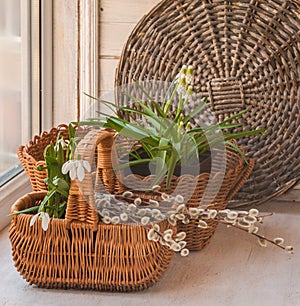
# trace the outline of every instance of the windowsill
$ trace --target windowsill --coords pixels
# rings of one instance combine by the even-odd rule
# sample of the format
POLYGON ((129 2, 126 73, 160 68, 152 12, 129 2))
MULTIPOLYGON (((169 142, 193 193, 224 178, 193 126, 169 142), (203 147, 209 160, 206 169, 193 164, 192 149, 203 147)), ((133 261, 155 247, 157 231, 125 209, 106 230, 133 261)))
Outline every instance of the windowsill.
POLYGON ((28 177, 25 173, 24 171, 17 176, 2 187, 0 189, 1 190, 0 197, 0 231, 8 225, 10 221, 9 212, 10 208, 15 201, 23 195, 31 191, 31 188, 30 183, 28 177))
POLYGON ((262 226, 261 233, 269 237, 283 236, 288 244, 295 245, 295 254, 291 255, 273 246, 262 248, 258 245, 256 238, 243 232, 220 225, 217 230, 210 244, 200 252, 192 252, 186 259, 175 254, 170 265, 158 283, 152 287, 141 292, 125 293, 100 292, 88 290, 47 290, 28 285, 15 269, 13 264, 7 228, 0 233, 0 276, 0 295, 2 303, 10 305, 40 305, 42 300, 43 305, 95 305, 100 303, 104 305, 209 305, 235 306, 242 305, 246 306, 259 305, 299 305, 300 293, 300 273, 298 268, 300 264, 299 239, 300 233, 300 205, 290 202, 285 203, 272 201, 259 207, 261 212, 276 211, 272 217, 266 218, 262 226))

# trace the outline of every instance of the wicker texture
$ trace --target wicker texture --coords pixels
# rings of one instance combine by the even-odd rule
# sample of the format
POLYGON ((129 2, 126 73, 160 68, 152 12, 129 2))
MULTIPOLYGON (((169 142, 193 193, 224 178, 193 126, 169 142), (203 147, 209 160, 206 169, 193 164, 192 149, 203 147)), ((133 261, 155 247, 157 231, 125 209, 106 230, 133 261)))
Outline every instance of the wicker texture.
MULTIPOLYGON (((36 222, 32 227, 29 226, 32 215, 28 214, 13 215, 9 235, 12 246, 12 253, 16 268, 29 283, 48 288, 70 288, 91 289, 111 291, 135 291, 145 289, 157 282, 171 261, 173 251, 157 242, 149 241, 147 237, 147 229, 139 225, 107 225, 98 222, 98 216, 95 210, 93 179, 93 173, 86 176, 83 183, 78 186, 76 182, 72 181, 65 219, 52 219, 46 232, 42 230, 40 222, 36 222)), ((111 141, 112 137, 110 133, 106 133, 99 136, 99 132, 92 131, 79 145, 79 151, 84 159, 91 161, 90 150, 96 147, 97 143, 105 147, 106 143, 111 141)), ((20 199, 11 207, 11 213, 39 204, 45 195, 44 191, 29 193, 20 199)), ((161 225, 162 230, 170 226, 165 221, 161 225)))
MULTIPOLYGON (((225 154, 221 151, 216 153, 213 177, 210 177, 210 173, 205 172, 195 176, 188 174, 181 175, 180 177, 173 176, 171 183, 170 188, 166 188, 166 181, 164 180, 160 183, 161 191, 166 193, 179 194, 186 198, 190 198, 186 204, 189 207, 197 207, 201 204, 214 204, 210 207, 218 210, 226 208, 228 202, 236 193, 241 187, 249 176, 254 166, 254 160, 250 159, 247 165, 240 155, 226 149, 226 168, 225 175, 223 176, 221 163, 218 165, 218 154, 225 154)), ((113 194, 121 193, 128 189, 131 190, 135 188, 137 183, 136 179, 139 178, 138 187, 146 190, 151 187, 152 175, 144 177, 132 174, 122 178, 122 184, 119 180, 116 174, 113 170, 112 159, 116 158, 117 151, 113 141, 113 132, 104 132, 102 140, 98 146, 99 157, 97 165, 97 175, 99 180, 103 181, 106 189, 113 194)), ((179 224, 178 231, 185 231, 187 235, 186 239, 187 243, 187 248, 191 250, 200 250, 209 243, 210 239, 214 233, 217 226, 217 222, 207 219, 209 227, 206 229, 199 229, 193 220, 190 224, 179 224)), ((127 143, 121 141, 117 144, 124 147, 127 143)), ((141 194, 142 197, 147 196, 141 194)))
POLYGON ((36 135, 26 146, 20 146, 17 151, 18 157, 25 171, 29 177, 33 191, 38 191, 47 190, 47 187, 44 181, 47 176, 46 170, 41 171, 36 168, 39 166, 45 166, 44 154, 44 150, 51 142, 55 144, 58 134, 62 135, 66 140, 69 137, 68 132, 68 126, 63 124, 56 128, 52 128, 49 132, 44 132, 40 135, 36 135))
POLYGON ((195 69, 195 83, 199 98, 207 95, 212 110, 219 120, 223 119, 247 107, 249 110, 240 121, 244 123, 245 129, 266 128, 266 136, 239 139, 239 144, 244 147, 249 156, 255 158, 255 167, 249 179, 231 202, 230 206, 251 205, 260 204, 287 191, 300 179, 300 118, 299 114, 300 96, 299 84, 300 80, 300 20, 299 16, 300 6, 299 1, 290 0, 284 1, 279 0, 261 1, 252 0, 234 1, 214 0, 210 1, 198 0, 163 0, 140 21, 131 34, 123 50, 116 74, 116 85, 119 86, 137 80, 160 80, 171 82, 183 64, 192 65, 195 69))

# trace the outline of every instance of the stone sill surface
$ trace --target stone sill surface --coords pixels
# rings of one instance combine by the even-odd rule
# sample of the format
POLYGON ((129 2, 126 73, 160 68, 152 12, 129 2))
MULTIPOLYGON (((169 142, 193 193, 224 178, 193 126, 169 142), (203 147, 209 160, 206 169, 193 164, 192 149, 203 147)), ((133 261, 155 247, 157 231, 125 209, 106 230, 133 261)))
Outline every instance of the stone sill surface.
POLYGON ((0 305, 98 305, 137 305, 141 306, 162 305, 173 305, 236 306, 240 305, 265 306, 279 306, 300 305, 300 205, 292 202, 277 202, 273 201, 258 207, 261 212, 275 212, 273 216, 266 219, 260 232, 269 237, 283 236, 289 244, 293 245, 295 249, 295 254, 291 255, 271 245, 266 248, 261 248, 256 241, 256 238, 241 231, 220 225, 209 245, 203 250, 199 252, 193 252, 186 258, 175 255, 169 267, 159 282, 152 287, 141 292, 129 293, 115 293, 74 290, 55 290, 43 289, 28 285, 14 268, 11 256, 11 249, 8 237, 8 227, 0 233, 0 305))

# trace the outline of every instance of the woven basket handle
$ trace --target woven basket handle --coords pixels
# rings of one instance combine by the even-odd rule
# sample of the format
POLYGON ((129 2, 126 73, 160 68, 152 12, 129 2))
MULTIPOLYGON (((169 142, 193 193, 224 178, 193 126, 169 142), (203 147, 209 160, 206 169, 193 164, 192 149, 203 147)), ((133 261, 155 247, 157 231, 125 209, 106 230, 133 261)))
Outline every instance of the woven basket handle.
POLYGON ((112 150, 114 142, 114 133, 106 130, 93 130, 88 132, 86 136, 79 142, 76 153, 80 155, 81 159, 86 160, 92 165, 96 153, 96 180, 95 177, 95 172, 87 173, 86 171, 84 180, 80 182, 76 180, 71 181, 71 182, 65 219, 69 225, 73 221, 77 221, 84 222, 93 226, 94 230, 96 230, 98 226, 98 214, 95 208, 95 199, 94 195, 95 191, 104 191, 105 187, 110 186, 115 179, 109 175, 113 175, 112 164, 112 150), (91 152, 95 152, 95 154, 91 154, 91 152))

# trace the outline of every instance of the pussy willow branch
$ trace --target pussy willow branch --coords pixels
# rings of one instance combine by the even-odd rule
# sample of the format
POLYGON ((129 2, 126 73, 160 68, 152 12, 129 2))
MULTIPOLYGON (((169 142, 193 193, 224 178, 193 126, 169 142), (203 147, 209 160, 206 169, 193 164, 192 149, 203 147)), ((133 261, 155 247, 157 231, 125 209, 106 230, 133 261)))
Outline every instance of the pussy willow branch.
MULTIPOLYGON (((255 236, 260 239, 262 239, 284 250, 285 250, 285 247, 281 245, 277 244, 272 240, 257 233, 252 233, 248 231, 248 230, 233 224, 230 224, 225 221, 218 219, 216 219, 217 222, 228 226, 231 227, 241 230, 247 233, 255 236)), ((260 217, 264 217, 266 216, 262 216, 260 217)))

